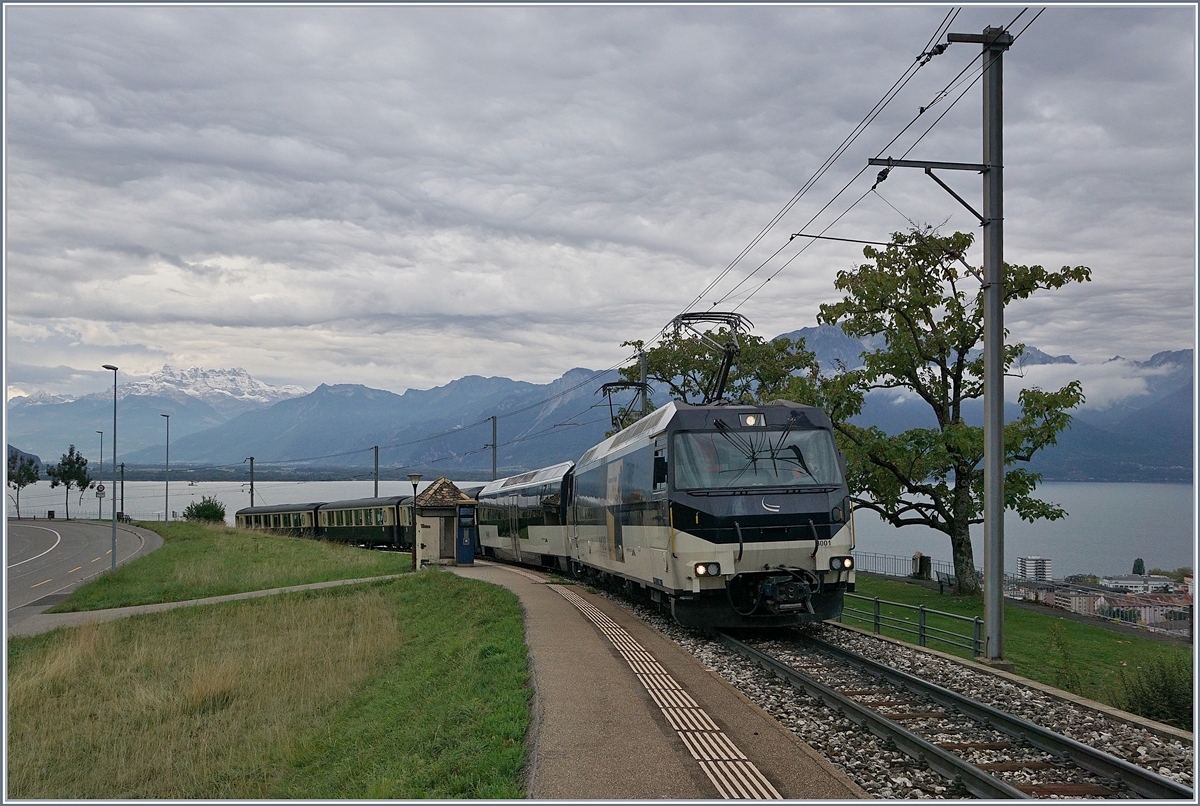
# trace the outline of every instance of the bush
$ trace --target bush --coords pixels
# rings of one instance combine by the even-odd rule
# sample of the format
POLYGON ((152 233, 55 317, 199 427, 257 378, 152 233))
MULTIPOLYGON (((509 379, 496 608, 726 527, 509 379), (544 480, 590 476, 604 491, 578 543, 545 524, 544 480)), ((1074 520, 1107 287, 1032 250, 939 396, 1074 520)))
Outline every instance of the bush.
POLYGON ((186 521, 224 522, 226 513, 225 505, 212 496, 202 496, 201 502, 191 502, 185 509, 183 515, 186 521))
POLYGON ((1150 657, 1132 669, 1124 667, 1120 670, 1114 693, 1115 703, 1124 710, 1189 731, 1193 730, 1192 721, 1193 700, 1192 675, 1192 666, 1189 659, 1181 658, 1174 660, 1162 657, 1150 657))

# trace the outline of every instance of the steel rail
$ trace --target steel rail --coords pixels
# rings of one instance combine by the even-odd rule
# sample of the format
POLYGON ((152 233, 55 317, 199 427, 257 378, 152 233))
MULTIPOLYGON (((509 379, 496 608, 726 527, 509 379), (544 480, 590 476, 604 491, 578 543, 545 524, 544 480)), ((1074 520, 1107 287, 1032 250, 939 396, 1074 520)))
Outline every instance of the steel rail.
POLYGON ((942 705, 1044 751, 1069 760, 1083 769, 1104 777, 1121 781, 1137 794, 1149 799, 1195 799, 1194 791, 1178 782, 1021 718, 968 698, 963 695, 811 636, 797 634, 800 638, 831 656, 843 660, 918 694, 927 696, 942 705))
POLYGON ((967 762, 958 756, 933 744, 881 715, 872 709, 801 673, 781 661, 722 632, 716 632, 717 636, 722 643, 817 699, 828 707, 835 708, 873 734, 892 743, 905 754, 927 765, 941 776, 960 783, 972 794, 983 799, 1028 799, 1029 795, 967 762))

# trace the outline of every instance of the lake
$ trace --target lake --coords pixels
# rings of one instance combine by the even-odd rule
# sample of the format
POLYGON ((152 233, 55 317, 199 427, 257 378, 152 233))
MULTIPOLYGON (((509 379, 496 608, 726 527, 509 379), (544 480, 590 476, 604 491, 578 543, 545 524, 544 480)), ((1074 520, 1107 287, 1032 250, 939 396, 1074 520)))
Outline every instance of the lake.
MULTIPOLYGON (((1144 558, 1146 568, 1194 567, 1193 484, 1049 482, 1039 486, 1037 496, 1065 507, 1070 516, 1060 521, 1027 523, 1009 511, 1005 523, 1005 570, 1015 574, 1017 556, 1037 555, 1052 559, 1055 578, 1077 573, 1114 574, 1131 572, 1135 558, 1144 558)), ((855 515, 859 551, 908 556, 918 551, 942 561, 952 559, 947 535, 916 525, 895 530, 869 511, 858 510, 855 515)), ((335 482, 255 482, 256 505, 368 498, 374 493, 372 479, 335 482)), ((188 504, 211 494, 226 505, 228 522, 236 510, 249 505, 249 485, 245 482, 179 482, 170 484, 171 510, 181 513, 188 504)), ((163 482, 125 482, 125 510, 135 519, 162 520, 164 489, 163 482)), ((42 517, 49 508, 63 516, 64 490, 51 490, 45 479, 21 493, 22 513, 42 517)), ((96 516, 98 502, 90 490, 79 507, 79 493, 72 494, 71 515, 96 516)), ((380 481, 380 495, 411 495, 412 485, 406 481, 380 481)), ((976 566, 983 564, 982 525, 971 530, 976 566)), ((15 515, 10 490, 7 511, 15 515)), ((106 498, 105 514, 111 517, 106 498)))

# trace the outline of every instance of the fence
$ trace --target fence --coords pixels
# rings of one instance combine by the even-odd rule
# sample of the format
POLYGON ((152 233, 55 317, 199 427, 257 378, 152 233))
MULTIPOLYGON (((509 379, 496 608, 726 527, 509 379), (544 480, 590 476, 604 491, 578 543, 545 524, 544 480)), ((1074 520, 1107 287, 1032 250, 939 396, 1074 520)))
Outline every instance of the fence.
MULTIPOLYGON (((1128 593, 1117 590, 1051 581, 1037 581, 1005 574, 1003 594, 1006 598, 1038 602, 1053 607, 1123 625, 1190 638, 1192 632, 1192 602, 1168 601, 1151 596, 1128 593)), ((913 577, 913 557, 862 552, 855 552, 855 566, 858 571, 896 577, 913 577)), ((953 574, 953 563, 930 558, 931 571, 943 577, 953 574)))
POLYGON ((847 603, 839 620, 844 622, 847 618, 871 625, 875 634, 880 634, 884 628, 907 635, 916 635, 918 646, 926 647, 930 640, 968 650, 977 658, 982 652, 982 619, 978 617, 973 618, 931 609, 922 606, 915 606, 845 593, 845 599, 871 603, 870 611, 859 609, 847 603), (970 625, 970 632, 966 634, 946 628, 956 625, 961 626, 970 625), (913 624, 911 618, 895 615, 904 612, 916 613, 917 623, 913 624))
MULTIPOLYGON (((913 559, 909 557, 856 551, 854 554, 856 570, 868 573, 873 573, 889 576, 910 577, 913 573, 913 559)), ((931 571, 940 573, 951 576, 954 572, 953 563, 930 558, 931 571)))

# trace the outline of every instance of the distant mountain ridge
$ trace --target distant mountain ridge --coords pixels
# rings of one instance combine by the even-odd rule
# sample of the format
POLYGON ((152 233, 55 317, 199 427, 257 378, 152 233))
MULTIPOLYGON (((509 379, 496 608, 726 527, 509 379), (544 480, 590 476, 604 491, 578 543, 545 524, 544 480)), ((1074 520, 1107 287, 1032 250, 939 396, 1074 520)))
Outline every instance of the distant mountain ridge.
MULTIPOLYGON (((172 442, 172 463, 235 464, 252 455, 262 464, 316 457, 322 466, 362 467, 373 462, 372 446, 381 445, 380 460, 385 467, 434 465, 447 471, 490 468, 490 415, 498 415, 498 465, 512 471, 554 463, 563 454, 577 456, 603 438, 610 425, 607 413, 595 410, 599 386, 616 378, 615 371, 601 373, 577 367, 549 384, 541 385, 499 377, 468 376, 429 390, 407 390, 403 395, 354 384, 322 385, 308 395, 279 402, 270 408, 248 411, 224 423, 172 442)), ((158 459, 154 448, 127 454, 126 462, 153 462, 158 459)))
MULTIPOLYGON (((159 414, 171 414, 171 465, 232 467, 253 455, 259 463, 314 459, 314 465, 358 469, 371 465, 376 444, 383 467, 416 467, 465 476, 490 471, 490 416, 498 416, 498 469, 502 475, 574 459, 603 438, 610 426, 607 408, 596 391, 617 375, 576 367, 547 385, 496 377, 467 376, 428 390, 410 389, 401 394, 354 384, 323 384, 308 394, 298 387, 271 387, 250 377, 244 370, 164 369, 147 380, 120 388, 120 462, 157 466, 165 460, 165 424, 159 414)), ((1053 479, 1124 481, 1191 481, 1192 411, 1192 350, 1158 352, 1144 363, 1116 357, 1146 382, 1146 393, 1099 412, 1075 413, 1073 428, 1060 435, 1059 445, 1039 454, 1031 468, 1053 479)), ((88 455, 94 454, 100 430, 107 435, 112 423, 112 395, 101 392, 64 402, 45 395, 9 400, 9 442, 54 460, 71 442, 88 455)), ((892 432, 934 425, 929 407, 919 400, 877 392, 869 394, 858 422, 892 432)), ((850 339, 835 326, 800 329, 784 335, 804 338, 824 366, 861 365, 861 353, 879 342, 850 339)), ((1070 356, 1051 356, 1030 346, 1026 351, 1026 365, 1075 363, 1070 356)), ((972 400, 964 409, 968 422, 981 423, 981 402, 972 400)), ((657 405, 668 400, 661 388, 654 397, 657 405)))
MULTIPOLYGON (((884 339, 880 336, 857 339, 847 335, 836 325, 820 325, 815 327, 807 327, 777 336, 795 339, 803 338, 808 349, 814 352, 823 371, 832 371, 841 364, 848 370, 863 366, 862 353, 884 347, 884 339)), ((1023 366, 1051 364, 1076 364, 1075 360, 1069 355, 1051 356, 1037 348, 1027 345, 1020 361, 1023 366)), ((977 357, 981 351, 974 349, 968 356, 977 357)))

